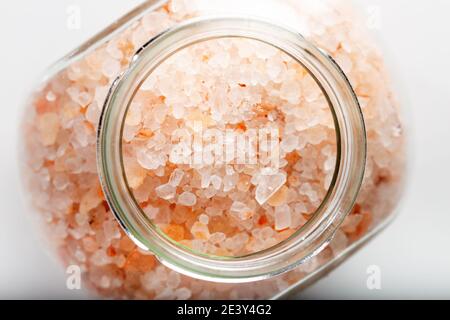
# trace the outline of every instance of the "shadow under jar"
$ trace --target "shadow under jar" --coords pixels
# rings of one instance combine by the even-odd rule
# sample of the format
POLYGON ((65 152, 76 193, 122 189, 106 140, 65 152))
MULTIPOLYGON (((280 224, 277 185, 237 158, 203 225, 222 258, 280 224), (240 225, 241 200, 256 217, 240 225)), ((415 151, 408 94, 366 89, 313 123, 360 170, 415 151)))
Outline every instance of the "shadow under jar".
POLYGON ((201 299, 272 298, 281 297, 319 277, 385 226, 397 205, 402 190, 405 164, 405 139, 398 103, 384 66, 382 55, 372 42, 354 8, 346 1, 311 1, 307 0, 253 1, 175 1, 148 1, 57 63, 29 100, 22 125, 24 153, 23 173, 33 207, 41 217, 47 237, 64 264, 80 266, 85 284, 101 296, 134 299, 201 299))

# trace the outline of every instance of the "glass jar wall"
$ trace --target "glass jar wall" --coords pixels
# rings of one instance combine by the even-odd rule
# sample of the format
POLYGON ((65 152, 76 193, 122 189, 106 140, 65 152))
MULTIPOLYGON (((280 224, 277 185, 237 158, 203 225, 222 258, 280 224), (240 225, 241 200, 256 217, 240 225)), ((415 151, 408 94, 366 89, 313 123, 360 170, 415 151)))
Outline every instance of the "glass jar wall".
MULTIPOLYGON (((384 66, 383 56, 371 39, 362 20, 349 2, 296 0, 260 1, 209 1, 149 1, 56 64, 31 97, 23 119, 24 177, 34 212, 41 217, 43 228, 63 265, 80 265, 86 285, 101 296, 117 298, 163 299, 266 298, 278 296, 317 276, 383 227, 392 215, 400 196, 405 164, 405 140, 399 105, 384 66), (129 228, 130 210, 120 213, 122 203, 117 203, 118 192, 105 182, 105 167, 97 163, 104 150, 111 140, 101 141, 97 135, 106 107, 111 107, 121 82, 133 80, 130 74, 140 58, 135 52, 154 48, 159 41, 147 42, 163 32, 177 34, 180 25, 197 18, 219 15, 260 16, 276 26, 282 25, 301 34, 331 64, 336 62, 357 98, 356 107, 363 112, 364 130, 352 132, 356 138, 344 148, 341 134, 354 123, 344 116, 340 124, 332 99, 324 88, 324 79, 320 79, 294 56, 286 53, 282 45, 238 38, 212 39, 183 48, 163 61, 136 86, 121 124, 120 163, 128 192, 138 210, 160 234, 161 238, 174 246, 177 254, 186 249, 205 259, 234 260, 267 250, 282 251, 287 240, 301 237, 301 232, 313 225, 336 183, 345 151, 364 152, 366 158, 352 169, 365 173, 362 182, 355 178, 341 188, 356 191, 350 210, 346 209, 329 221, 330 234, 323 233, 321 245, 304 253, 301 259, 263 277, 251 285, 240 284, 239 274, 227 273, 227 279, 218 284, 203 279, 221 281, 212 276, 204 277, 189 268, 189 263, 175 264, 141 240, 138 232, 129 228), (243 133, 269 126, 277 130, 277 171, 268 175, 263 173, 270 161, 253 163, 230 161, 211 163, 180 162, 173 150, 179 145, 173 145, 174 133, 195 138, 197 124, 221 133, 228 131, 243 133)), ((342 90, 335 85, 329 92, 342 90)))

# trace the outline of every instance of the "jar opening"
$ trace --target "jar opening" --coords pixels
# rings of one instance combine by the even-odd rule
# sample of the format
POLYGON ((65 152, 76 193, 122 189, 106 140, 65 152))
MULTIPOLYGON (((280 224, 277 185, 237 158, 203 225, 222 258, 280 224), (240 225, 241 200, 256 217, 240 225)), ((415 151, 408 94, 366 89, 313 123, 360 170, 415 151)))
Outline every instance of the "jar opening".
MULTIPOLYGON (((137 52, 128 70, 113 83, 105 105, 98 130, 98 164, 103 189, 109 205, 127 234, 143 249, 150 250, 165 264, 182 273, 202 279, 226 282, 242 282, 267 278, 289 270, 318 253, 331 239, 337 228, 351 209, 358 194, 364 171, 366 151, 364 124, 358 102, 346 77, 332 59, 295 32, 271 23, 255 19, 236 17, 209 17, 190 21, 167 31, 149 42, 137 52), (144 213, 133 191, 133 164, 137 159, 124 157, 129 146, 123 146, 123 140, 136 118, 131 114, 141 107, 132 103, 139 88, 151 85, 145 82, 168 59, 185 48, 204 42, 225 38, 244 39, 260 42, 280 50, 307 71, 321 89, 331 112, 336 134, 336 162, 328 191, 313 215, 302 227, 278 243, 262 250, 234 257, 205 254, 177 242, 148 218, 155 211, 144 213)), ((277 191, 287 177, 272 169, 281 165, 266 159, 267 168, 263 190, 256 194, 256 202, 263 206, 277 191)), ((170 179, 177 185, 168 183, 158 190, 162 198, 170 196, 183 178, 181 171, 172 170, 170 179)), ((195 194, 186 189, 177 199, 185 208, 197 201, 195 194)), ((238 214, 250 214, 245 203, 236 200, 233 204, 238 214)), ((193 131, 198 132, 205 119, 193 119, 193 131)), ((187 117, 182 110, 173 110, 180 119, 187 117)), ((146 163, 150 168, 156 160, 146 157, 146 163)), ((275 133, 271 132, 271 141, 280 141, 275 133)), ((197 226, 198 232, 204 231, 201 221, 197 226)), ((182 109, 184 103, 172 107, 182 109)), ((287 94, 294 94, 295 90, 287 90, 287 94)), ((223 57, 215 63, 224 63, 223 57)), ((191 165, 195 157, 189 159, 191 165)), ((176 234, 177 230, 172 230, 172 234, 176 234)), ((272 160, 277 160, 278 153, 272 160)))

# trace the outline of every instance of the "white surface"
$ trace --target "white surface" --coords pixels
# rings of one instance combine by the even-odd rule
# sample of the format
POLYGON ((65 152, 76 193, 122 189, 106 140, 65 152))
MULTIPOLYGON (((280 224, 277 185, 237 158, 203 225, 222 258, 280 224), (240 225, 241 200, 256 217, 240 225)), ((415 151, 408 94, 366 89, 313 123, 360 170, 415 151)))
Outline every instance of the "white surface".
MULTIPOLYGON (((450 298, 450 190, 448 186, 450 182, 450 79, 450 20, 448 16, 450 0, 358 0, 372 10, 380 9, 381 27, 379 34, 396 63, 395 67, 409 102, 406 106, 413 132, 412 162, 409 186, 399 217, 390 227, 328 276, 302 293, 302 298, 450 298), (367 290, 367 267, 377 265, 381 270, 381 290, 367 290)), ((2 139, 0 163, 0 220, 0 298, 83 298, 85 293, 66 290, 64 272, 44 253, 28 220, 22 200, 17 165, 17 136, 20 111, 27 92, 42 71, 50 64, 141 1, 135 0, 121 1, 55 0, 16 0, 0 2, 1 75, 0 82, 0 100, 2 104, 2 115, 0 119, 0 135, 2 139), (66 29, 67 9, 72 4, 79 5, 82 13, 81 30, 66 29)))

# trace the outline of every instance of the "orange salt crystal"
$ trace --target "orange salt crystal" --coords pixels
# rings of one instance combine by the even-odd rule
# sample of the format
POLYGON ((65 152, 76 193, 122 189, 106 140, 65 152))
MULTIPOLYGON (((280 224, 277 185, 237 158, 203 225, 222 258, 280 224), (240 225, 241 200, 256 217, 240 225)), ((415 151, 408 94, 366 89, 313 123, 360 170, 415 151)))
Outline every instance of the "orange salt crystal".
POLYGON ((37 114, 41 114, 52 111, 51 110, 51 106, 45 98, 37 98, 34 102, 35 109, 37 114))
POLYGON ((267 222, 268 221, 266 216, 264 215, 263 215, 259 218, 258 222, 259 226, 260 224, 261 226, 266 224, 267 222))
POLYGON ((138 138, 143 138, 148 139, 146 138, 151 138, 154 134, 153 132, 147 129, 142 129, 140 130, 139 130, 138 134, 138 138))
POLYGON ((245 123, 243 122, 241 122, 237 124, 236 127, 238 130, 245 131, 247 130, 247 127, 245 123))
POLYGON ((286 159, 290 165, 295 165, 301 157, 298 152, 291 152, 286 155, 286 159))
POLYGON ((357 203, 356 203, 353 208, 352 213, 360 213, 362 208, 361 209, 361 205, 357 203))
POLYGON ((180 241, 184 239, 185 237, 185 231, 183 226, 173 224, 169 224, 164 230, 165 233, 172 239, 176 241, 180 241))
POLYGON ((107 255, 110 257, 112 257, 116 255, 116 251, 114 247, 113 246, 109 246, 106 251, 107 255))
POLYGON ((136 271, 144 273, 149 271, 153 269, 156 263, 154 256, 146 255, 142 254, 137 250, 132 251, 127 257, 126 264, 125 262, 124 268, 130 271, 136 271))
POLYGON ((268 200, 268 204, 275 207, 280 206, 286 203, 287 199, 288 189, 289 191, 288 187, 284 186, 283 186, 268 200))
POLYGON ((100 198, 104 198, 104 195, 103 190, 101 186, 102 185, 98 185, 97 189, 97 193, 100 198))
POLYGON ((123 236, 120 240, 119 244, 119 248, 124 251, 130 251, 134 249, 135 248, 135 244, 134 243, 129 237, 125 236, 123 236))

